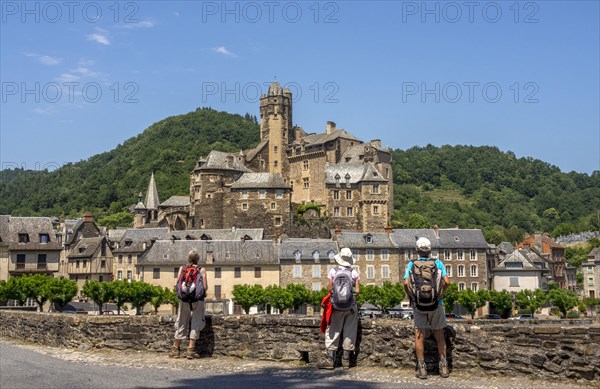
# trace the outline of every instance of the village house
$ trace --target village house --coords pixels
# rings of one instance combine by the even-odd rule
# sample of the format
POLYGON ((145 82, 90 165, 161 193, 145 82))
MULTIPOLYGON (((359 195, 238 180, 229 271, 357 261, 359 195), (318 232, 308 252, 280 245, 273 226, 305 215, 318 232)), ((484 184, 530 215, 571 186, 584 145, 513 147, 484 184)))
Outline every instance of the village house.
POLYGON ((511 292, 516 292, 524 290, 547 289, 547 276, 550 271, 545 265, 545 260, 534 251, 528 248, 504 251, 502 248, 508 248, 513 246, 507 245, 503 245, 501 249, 497 252, 499 262, 495 268, 491 269, 493 274, 492 285, 492 289, 498 291, 505 290, 511 292))
POLYGON ((80 238, 67 255, 67 267, 66 271, 70 279, 76 281, 79 291, 78 291, 80 298, 82 295, 82 290, 84 285, 88 280, 101 282, 113 280, 113 255, 110 249, 108 239, 104 236, 98 236, 100 237, 80 238))
POLYGON ((529 248, 534 251, 543 258, 549 271, 548 276, 550 281, 557 283, 560 288, 568 288, 567 281, 565 252, 565 248, 551 238, 545 233, 537 233, 527 236, 522 242, 517 245, 518 248, 529 248))
POLYGON ((582 263, 583 283, 583 297, 600 298, 600 248, 594 248, 588 255, 586 261, 582 263))

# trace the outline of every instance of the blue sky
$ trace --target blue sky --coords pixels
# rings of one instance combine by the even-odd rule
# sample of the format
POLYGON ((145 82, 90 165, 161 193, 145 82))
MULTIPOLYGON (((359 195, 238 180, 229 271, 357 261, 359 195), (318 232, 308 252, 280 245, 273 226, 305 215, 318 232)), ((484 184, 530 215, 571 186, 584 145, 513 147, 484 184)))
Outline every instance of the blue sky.
POLYGON ((224 2, 218 1, 40 2, 2 1, 0 27, 1 80, 0 159, 3 168, 52 169, 67 162, 75 162, 111 149, 161 119, 206 106, 234 113, 259 115, 257 94, 275 79, 295 92, 294 123, 309 132, 323 132, 329 119, 363 140, 377 138, 392 148, 446 144, 493 145, 522 157, 534 157, 558 166, 564 171, 590 172, 600 170, 599 1, 470 2, 356 1, 290 1, 224 2))

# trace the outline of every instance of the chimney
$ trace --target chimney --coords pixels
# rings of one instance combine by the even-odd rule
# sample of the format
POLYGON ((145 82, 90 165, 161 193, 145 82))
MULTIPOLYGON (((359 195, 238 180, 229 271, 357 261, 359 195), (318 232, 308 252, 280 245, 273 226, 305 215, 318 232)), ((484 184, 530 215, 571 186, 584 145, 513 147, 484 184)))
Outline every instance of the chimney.
POLYGON ((334 130, 336 129, 336 123, 332 121, 327 121, 326 132, 328 134, 329 134, 334 130))
POLYGON ((229 154, 228 156, 227 154, 227 168, 233 168, 233 163, 234 159, 233 155, 229 154))
POLYGON ((392 226, 388 225, 387 224, 384 228, 384 231, 389 234, 390 233, 394 232, 393 231, 393 230, 392 226))
POLYGON ((340 235, 342 231, 338 225, 337 227, 336 225, 335 230, 334 232, 335 236, 339 236, 340 235))
POLYGON ((83 222, 94 222, 94 218, 91 212, 87 211, 89 212, 85 212, 85 214, 83 216, 83 222))
POLYGON ((436 223, 433 227, 434 231, 434 235, 437 240, 439 240, 439 228, 437 224, 436 223))

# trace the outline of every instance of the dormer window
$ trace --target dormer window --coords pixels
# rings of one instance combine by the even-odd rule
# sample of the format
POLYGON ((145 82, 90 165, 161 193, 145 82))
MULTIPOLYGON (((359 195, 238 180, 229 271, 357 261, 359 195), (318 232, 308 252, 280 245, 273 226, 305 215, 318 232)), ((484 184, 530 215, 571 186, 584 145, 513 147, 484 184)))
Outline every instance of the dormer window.
POLYGON ((212 240, 212 237, 211 236, 204 233, 203 233, 200 238, 200 240, 212 240))
POLYGON ((242 240, 246 241, 251 240, 253 239, 248 235, 247 234, 243 236, 242 240))
POLYGON ((50 241, 49 234, 39 234, 39 242, 42 243, 49 243, 50 241))
POLYGON ((86 248, 84 247, 79 247, 78 252, 81 253, 85 252, 86 248))
POLYGON ((373 242, 373 236, 369 234, 365 236, 365 242, 368 244, 372 244, 373 242))
POLYGON ((25 233, 21 233, 19 234, 18 235, 19 243, 28 243, 29 241, 29 235, 25 233))
POLYGON ((340 182, 341 176, 338 174, 336 174, 334 178, 335 178, 337 188, 338 187, 339 187, 340 184, 339 180, 340 182))
POLYGON ((330 262, 331 263, 335 262, 335 252, 332 250, 331 249, 328 253, 328 257, 330 262))
POLYGON ((125 241, 125 247, 130 247, 132 244, 132 240, 129 240, 129 239, 125 241))
POLYGON ((296 250, 294 253, 295 261, 296 263, 300 263, 301 261, 301 252, 300 250, 296 250))
POLYGON ((313 260, 316 262, 314 263, 319 263, 320 257, 319 251, 317 250, 315 250, 312 254, 313 260))
POLYGON ((351 177, 348 172, 345 176, 346 184, 347 187, 350 187, 350 179, 351 177))

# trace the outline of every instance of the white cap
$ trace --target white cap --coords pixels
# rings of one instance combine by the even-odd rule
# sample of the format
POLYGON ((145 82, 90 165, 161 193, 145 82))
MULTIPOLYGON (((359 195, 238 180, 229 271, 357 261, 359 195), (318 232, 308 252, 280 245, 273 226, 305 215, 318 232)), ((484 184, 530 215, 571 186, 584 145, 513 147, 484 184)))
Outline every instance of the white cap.
POLYGON ((416 241, 416 249, 420 251, 426 252, 430 252, 431 250, 431 243, 428 238, 422 237, 416 241))

